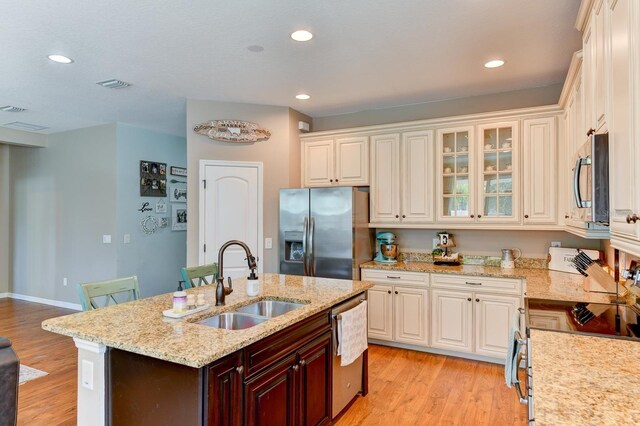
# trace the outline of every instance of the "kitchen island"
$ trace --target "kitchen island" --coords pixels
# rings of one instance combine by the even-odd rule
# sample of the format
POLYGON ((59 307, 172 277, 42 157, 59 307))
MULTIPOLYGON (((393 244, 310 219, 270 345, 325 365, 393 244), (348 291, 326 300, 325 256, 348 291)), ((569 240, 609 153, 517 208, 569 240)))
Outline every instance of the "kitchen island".
POLYGON ((261 292, 256 298, 246 296, 246 279, 237 279, 233 284, 234 292, 227 296, 225 306, 215 307, 215 286, 188 289, 186 293, 203 293, 210 307, 204 311, 181 319, 168 319, 161 312, 171 307, 172 295, 167 294, 48 320, 43 323, 43 329, 73 337, 78 348, 78 425, 91 425, 123 423, 133 415, 137 415, 137 424, 151 423, 161 417, 162 423, 197 424, 236 424, 250 421, 251 416, 275 415, 299 419, 305 416, 321 416, 320 423, 331 422, 331 395, 332 343, 330 308, 359 295, 373 285, 366 282, 268 274, 260 274, 261 292), (198 321, 265 299, 300 302, 304 306, 243 330, 227 330, 201 325, 198 321), (311 392, 318 382, 328 395, 316 392, 305 393, 305 385, 311 392), (265 392, 266 385, 272 385, 273 393, 265 392), (301 395, 310 397, 309 401, 298 401, 301 395), (277 402, 282 402, 286 412, 282 413, 277 402), (267 407, 262 397, 271 400, 267 407))

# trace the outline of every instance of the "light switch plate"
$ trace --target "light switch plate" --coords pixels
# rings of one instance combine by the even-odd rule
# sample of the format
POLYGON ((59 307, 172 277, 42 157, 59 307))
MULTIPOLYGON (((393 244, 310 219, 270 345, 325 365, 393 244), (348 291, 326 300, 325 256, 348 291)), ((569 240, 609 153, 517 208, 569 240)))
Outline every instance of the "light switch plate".
POLYGON ((272 249, 273 245, 272 244, 272 238, 265 238, 264 245, 266 250, 267 249, 272 249))
POLYGON ((111 242, 111 235, 103 235, 102 238, 103 244, 110 244, 111 242))
POLYGON ((561 247, 561 242, 559 241, 552 241, 551 243, 551 247, 561 247))
POLYGON ((129 244, 130 242, 130 234, 124 234, 123 239, 123 243, 125 244, 129 244))

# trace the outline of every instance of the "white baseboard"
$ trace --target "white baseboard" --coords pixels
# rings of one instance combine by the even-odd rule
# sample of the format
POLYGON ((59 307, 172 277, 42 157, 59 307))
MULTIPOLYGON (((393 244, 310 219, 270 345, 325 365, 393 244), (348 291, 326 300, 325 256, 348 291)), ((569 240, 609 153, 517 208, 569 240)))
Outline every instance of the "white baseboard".
POLYGON ((440 355, 444 355, 468 359, 478 361, 482 361, 497 364, 505 364, 505 358, 497 358, 474 354, 436 348, 420 346, 389 341, 385 341, 374 339, 368 339, 368 342, 374 344, 418 351, 431 353, 440 355))
POLYGON ((81 304, 67 302, 43 298, 13 293, 0 293, 0 298, 5 297, 26 301, 43 304, 64 308, 79 311, 83 310, 81 304))

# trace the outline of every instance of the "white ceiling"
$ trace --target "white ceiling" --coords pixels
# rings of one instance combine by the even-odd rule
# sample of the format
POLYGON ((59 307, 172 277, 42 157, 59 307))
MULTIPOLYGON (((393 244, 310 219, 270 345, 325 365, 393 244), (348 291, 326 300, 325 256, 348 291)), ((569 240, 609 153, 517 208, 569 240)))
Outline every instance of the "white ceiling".
POLYGON ((12 105, 29 109, 22 113, 0 112, 0 126, 15 120, 50 127, 47 133, 118 121, 180 135, 185 135, 185 99, 190 98, 289 106, 316 117, 376 108, 463 97, 562 83, 573 52, 580 48, 580 34, 573 27, 580 0, 197 0, 185 1, 153 0, 110 0, 20 1, 0 0, 0 106, 12 105), (311 30, 316 37, 308 43, 293 42, 288 35, 300 27, 311 30), (131 83, 133 87, 116 90, 101 88, 95 82, 115 78, 131 83), (53 63, 45 57, 52 53, 64 54, 76 60, 71 66, 53 63), (496 57, 506 60, 504 68, 486 70, 482 63, 496 57), (295 100, 294 95, 305 91, 313 97, 307 101, 295 100), (265 48, 257 54, 246 48, 254 44, 265 48))

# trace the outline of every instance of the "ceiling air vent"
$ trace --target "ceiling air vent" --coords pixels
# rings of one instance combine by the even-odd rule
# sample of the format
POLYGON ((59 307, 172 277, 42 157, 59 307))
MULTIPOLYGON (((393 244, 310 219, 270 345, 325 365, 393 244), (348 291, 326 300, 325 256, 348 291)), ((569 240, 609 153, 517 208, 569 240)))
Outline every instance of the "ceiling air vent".
POLYGON ((103 81, 95 83, 106 88, 114 89, 118 89, 127 87, 131 86, 131 84, 120 80, 114 79, 112 79, 103 81))
POLYGON ((24 108, 17 107, 15 106, 8 105, 0 107, 0 111, 11 112, 21 112, 27 110, 24 108))
POLYGON ((14 129, 26 131, 39 131, 44 130, 49 128, 47 127, 33 124, 16 121, 17 122, 13 122, 9 123, 3 125, 3 127, 13 128, 14 129))

